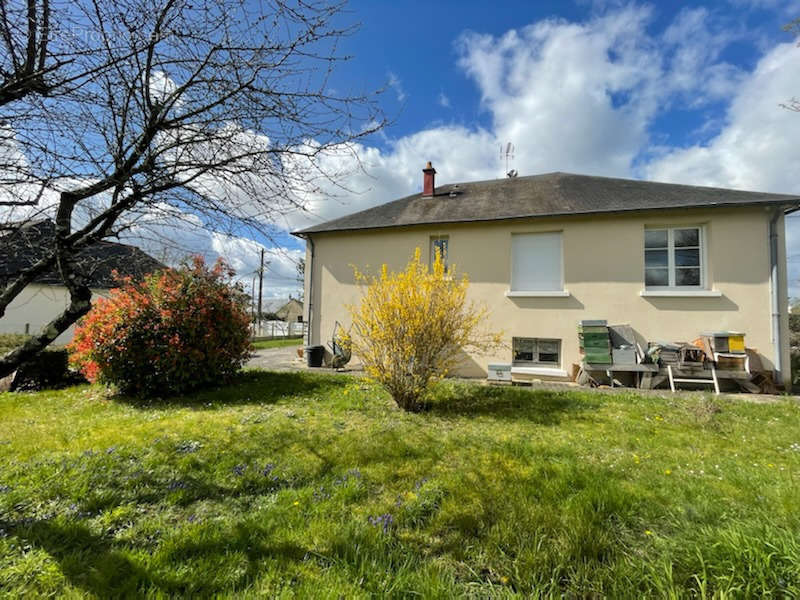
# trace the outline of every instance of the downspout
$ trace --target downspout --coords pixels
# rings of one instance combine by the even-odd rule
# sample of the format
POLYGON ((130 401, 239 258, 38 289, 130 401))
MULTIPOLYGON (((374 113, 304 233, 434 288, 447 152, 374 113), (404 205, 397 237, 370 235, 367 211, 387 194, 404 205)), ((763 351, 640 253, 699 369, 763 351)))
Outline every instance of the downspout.
POLYGON ((306 269, 309 269, 308 275, 309 277, 309 281, 307 297, 306 301, 308 306, 307 327, 308 331, 306 345, 311 345, 312 336, 313 312, 313 274, 314 252, 314 243, 312 238, 310 235, 304 238, 309 245, 310 250, 309 257, 309 264, 306 265, 306 269))
POLYGON ((780 319, 779 274, 778 264, 779 256, 777 222, 785 212, 781 209, 774 212, 769 223, 770 263, 771 318, 774 359, 774 374, 776 383, 782 383, 782 346, 780 319))

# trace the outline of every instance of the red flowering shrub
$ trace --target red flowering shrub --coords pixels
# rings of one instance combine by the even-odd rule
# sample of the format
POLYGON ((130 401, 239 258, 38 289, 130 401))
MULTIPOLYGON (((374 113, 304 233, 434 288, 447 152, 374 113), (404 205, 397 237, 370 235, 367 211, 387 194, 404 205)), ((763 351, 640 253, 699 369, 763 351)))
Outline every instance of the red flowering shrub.
POLYGON ((140 284, 123 277, 120 287, 111 291, 110 298, 100 298, 80 323, 70 346, 72 364, 78 367, 89 380, 114 384, 124 393, 140 396, 172 395, 227 380, 239 370, 250 354, 249 319, 245 294, 230 281, 233 274, 221 260, 209 269, 200 257, 176 270, 167 270, 148 275, 140 284))

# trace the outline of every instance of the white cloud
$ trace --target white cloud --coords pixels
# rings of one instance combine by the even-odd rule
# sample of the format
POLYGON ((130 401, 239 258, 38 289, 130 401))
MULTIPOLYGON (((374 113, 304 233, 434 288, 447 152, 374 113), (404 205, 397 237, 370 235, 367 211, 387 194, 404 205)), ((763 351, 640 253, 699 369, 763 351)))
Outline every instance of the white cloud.
POLYGON ((644 173, 648 178, 669 181, 778 192, 800 191, 800 180, 797 175, 800 161, 796 148, 796 134, 800 129, 800 115, 778 106, 798 93, 797 83, 791 75, 800 68, 800 51, 792 44, 780 44, 760 60, 754 71, 743 80, 733 95, 720 133, 705 144, 670 150, 648 165, 644 173))
POLYGON ((297 281, 297 263, 305 255, 305 251, 278 246, 266 246, 247 237, 226 234, 209 230, 199 218, 165 205, 153 207, 132 219, 131 227, 122 235, 120 241, 140 247, 166 264, 175 266, 191 255, 202 255, 208 264, 212 263, 221 257, 236 271, 236 279, 242 282, 247 292, 251 291, 251 282, 259 270, 261 249, 265 250, 264 298, 287 298, 290 294, 297 296, 303 285, 297 281))
POLYGON ((451 102, 448 96, 442 91, 440 91, 438 98, 438 103, 441 107, 446 108, 451 108, 451 102))
POLYGON ((388 72, 388 80, 387 84, 395 91, 396 97, 399 102, 403 102, 407 98, 407 94, 404 90, 402 83, 399 77, 393 72, 388 72))

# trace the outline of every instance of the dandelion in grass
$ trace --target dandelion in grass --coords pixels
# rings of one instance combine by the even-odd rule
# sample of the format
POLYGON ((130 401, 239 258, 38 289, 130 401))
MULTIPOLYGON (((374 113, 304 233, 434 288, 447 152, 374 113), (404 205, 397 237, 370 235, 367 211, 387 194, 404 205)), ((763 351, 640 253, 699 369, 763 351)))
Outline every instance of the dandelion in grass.
POLYGON ((506 576, 501 576, 500 579, 501 584, 506 585, 508 585, 510 581, 510 579, 506 576))
POLYGON ((671 475, 672 471, 670 469, 666 469, 664 472, 665 475, 671 475))
POLYGON ((299 506, 300 502, 298 501, 294 501, 293 504, 293 506, 299 506))
POLYGON ((650 536, 654 535, 652 534, 654 533, 650 530, 645 530, 645 535, 650 536))

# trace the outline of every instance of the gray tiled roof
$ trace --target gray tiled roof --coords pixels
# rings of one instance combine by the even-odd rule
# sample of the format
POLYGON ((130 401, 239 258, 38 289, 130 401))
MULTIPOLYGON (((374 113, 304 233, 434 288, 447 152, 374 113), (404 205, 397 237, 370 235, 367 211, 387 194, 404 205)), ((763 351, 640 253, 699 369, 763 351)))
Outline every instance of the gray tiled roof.
MULTIPOLYGON (((98 241, 79 252, 77 256, 78 269, 88 278, 92 288, 111 288, 116 286, 112 271, 116 270, 120 276, 130 276, 137 279, 153 271, 164 268, 164 265, 136 247, 108 241, 98 241)), ((52 246, 55 238, 55 225, 50 219, 44 219, 27 224, 0 238, 0 282, 9 281, 43 257, 52 246)), ((62 279, 57 270, 53 269, 37 277, 35 283, 52 284, 63 284, 62 279)))
POLYGON ((486 221, 538 217, 706 207, 800 204, 800 196, 754 192, 554 172, 540 175, 437 186, 435 197, 423 197, 418 193, 295 232, 300 235, 321 232, 380 228, 426 224, 486 221), (453 196, 449 193, 453 190, 458 192, 453 196))

